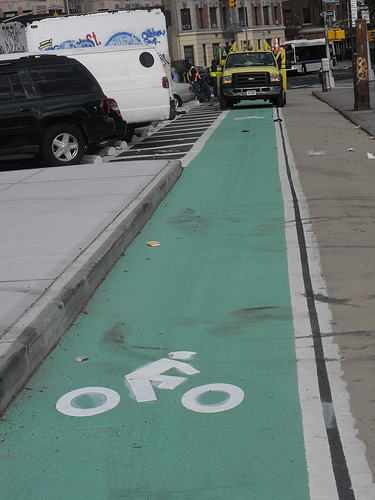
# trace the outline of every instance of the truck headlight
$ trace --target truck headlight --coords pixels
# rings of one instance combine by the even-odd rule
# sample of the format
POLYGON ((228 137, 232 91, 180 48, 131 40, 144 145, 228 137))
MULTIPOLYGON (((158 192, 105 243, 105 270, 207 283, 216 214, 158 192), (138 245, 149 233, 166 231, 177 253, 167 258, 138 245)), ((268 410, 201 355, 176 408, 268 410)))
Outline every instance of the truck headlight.
POLYGON ((271 73, 270 76, 270 81, 273 82, 277 82, 281 81, 281 75, 278 73, 271 73))
POLYGON ((223 76, 221 80, 222 84, 232 84, 232 76, 230 75, 228 76, 223 76))

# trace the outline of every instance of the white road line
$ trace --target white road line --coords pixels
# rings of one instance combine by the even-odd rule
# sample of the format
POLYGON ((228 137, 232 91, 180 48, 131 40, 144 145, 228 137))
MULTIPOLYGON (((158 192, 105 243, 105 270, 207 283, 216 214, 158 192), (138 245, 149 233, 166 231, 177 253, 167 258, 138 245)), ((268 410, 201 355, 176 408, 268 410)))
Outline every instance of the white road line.
MULTIPOLYGON (((302 413, 302 418, 309 483, 311 500, 334 500, 338 499, 335 479, 333 474, 330 454, 321 407, 312 337, 306 300, 300 258, 299 248, 295 226, 295 220, 294 207, 287 176, 283 146, 279 127, 275 121, 279 166, 279 170, 284 202, 285 227, 290 288, 295 338, 299 393, 302 413)), ((293 161, 293 181, 295 182, 301 209, 306 214, 303 220, 308 221, 307 208, 305 199, 300 186, 297 173, 293 161)), ((291 165, 292 155, 288 141, 288 154, 291 165)), ((275 107, 273 117, 277 118, 275 107)))
MULTIPOLYGON (((281 133, 282 128, 291 175, 303 222, 313 293, 328 296, 320 267, 318 246, 311 226, 308 205, 302 190, 281 111, 278 111, 282 121, 275 123, 279 162, 279 173, 283 192, 290 287, 294 326, 299 390, 311 500, 336 500, 338 496, 326 431, 327 415, 334 410, 354 493, 356 500, 369 500, 375 498, 375 488, 366 458, 364 444, 356 437, 357 433, 349 405, 349 397, 345 383, 342 379, 341 361, 338 345, 332 342, 331 313, 328 304, 315 302, 321 331, 325 333, 323 337, 323 345, 329 380, 332 392, 333 406, 327 414, 327 408, 322 408, 319 391, 315 356, 302 274, 302 268, 296 230, 294 208, 287 173, 281 133)), ((278 118, 275 107, 273 117, 278 118)))

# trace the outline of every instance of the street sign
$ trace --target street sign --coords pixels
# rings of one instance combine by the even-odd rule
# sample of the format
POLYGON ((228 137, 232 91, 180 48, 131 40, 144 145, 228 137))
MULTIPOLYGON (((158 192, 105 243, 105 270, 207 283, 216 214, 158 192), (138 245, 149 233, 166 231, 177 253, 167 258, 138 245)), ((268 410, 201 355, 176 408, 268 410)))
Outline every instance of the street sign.
MULTIPOLYGON (((326 12, 326 16, 329 17, 334 17, 335 15, 335 11, 331 10, 327 10, 326 12)), ((324 18, 324 11, 319 11, 319 17, 324 18)))
POLYGON ((358 17, 358 7, 357 0, 350 0, 351 16, 352 27, 356 26, 355 25, 356 20, 358 17))
POLYGON ((370 24, 370 20, 369 7, 368 5, 359 5, 360 17, 362 19, 366 20, 367 24, 370 24))

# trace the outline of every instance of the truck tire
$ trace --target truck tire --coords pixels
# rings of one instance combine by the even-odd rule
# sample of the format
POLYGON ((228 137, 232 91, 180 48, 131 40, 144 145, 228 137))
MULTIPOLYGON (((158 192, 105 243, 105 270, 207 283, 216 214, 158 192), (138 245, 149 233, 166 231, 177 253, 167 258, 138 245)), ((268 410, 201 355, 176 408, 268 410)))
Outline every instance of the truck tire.
POLYGON ((41 143, 41 154, 44 160, 52 166, 58 166, 79 164, 82 159, 86 149, 86 145, 85 140, 82 134, 76 127, 66 124, 62 124, 48 128, 43 135, 41 143))
POLYGON ((219 99, 220 109, 223 110, 227 110, 228 106, 227 101, 225 97, 221 95, 219 95, 219 99))
POLYGON ((286 94, 283 90, 277 97, 274 102, 274 104, 278 107, 284 107, 284 106, 286 103, 286 94))

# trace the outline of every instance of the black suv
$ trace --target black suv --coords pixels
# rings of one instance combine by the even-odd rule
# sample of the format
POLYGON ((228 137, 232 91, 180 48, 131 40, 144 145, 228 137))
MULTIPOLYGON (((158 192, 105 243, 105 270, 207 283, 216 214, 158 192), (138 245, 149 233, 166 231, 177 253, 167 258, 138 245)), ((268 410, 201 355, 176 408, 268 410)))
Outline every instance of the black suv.
POLYGON ((109 115, 108 101, 99 84, 87 68, 77 61, 64 56, 52 55, 43 55, 39 56, 28 56, 17 59, 0 59, 0 155, 8 155, 28 153, 40 154, 47 163, 53 166, 79 164, 88 145, 94 144, 112 135, 115 128, 115 122, 109 115))

